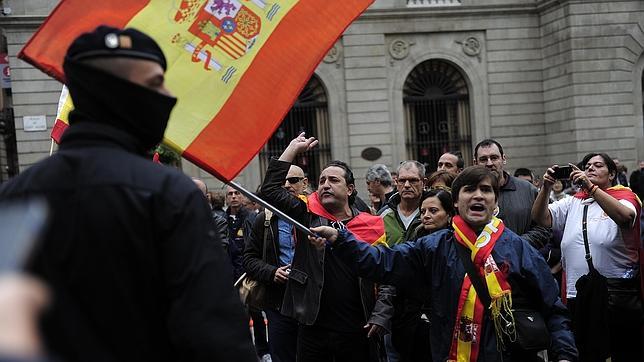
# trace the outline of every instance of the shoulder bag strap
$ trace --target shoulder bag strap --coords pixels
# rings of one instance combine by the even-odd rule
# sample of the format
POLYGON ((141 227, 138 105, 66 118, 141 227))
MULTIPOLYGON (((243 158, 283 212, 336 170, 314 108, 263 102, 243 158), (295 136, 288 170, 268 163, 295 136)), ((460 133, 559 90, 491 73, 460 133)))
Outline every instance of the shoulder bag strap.
POLYGON ((583 211, 582 226, 582 232, 584 241, 585 253, 585 258, 589 268, 589 271, 593 271, 594 267, 592 261, 592 257, 590 252, 588 239, 587 232, 587 219, 588 205, 584 205, 583 211))
POLYGON ((266 262, 267 245, 267 241, 268 235, 270 228, 270 218, 271 220, 273 214, 270 210, 266 209, 265 210, 264 231, 263 242, 263 246, 262 261, 266 262))
POLYGON ((482 279, 480 275, 476 270, 470 256, 471 255, 469 249, 468 249, 457 241, 454 240, 458 253, 466 272, 467 272, 480 300, 487 310, 491 303, 491 298, 489 294, 488 290, 482 279))

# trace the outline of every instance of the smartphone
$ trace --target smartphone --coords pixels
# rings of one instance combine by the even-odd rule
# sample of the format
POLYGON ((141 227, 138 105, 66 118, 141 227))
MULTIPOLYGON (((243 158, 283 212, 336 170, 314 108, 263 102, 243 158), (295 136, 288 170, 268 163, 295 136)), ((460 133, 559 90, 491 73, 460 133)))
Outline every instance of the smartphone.
POLYGON ((16 202, 0 204, 0 272, 9 271, 19 271, 24 268, 42 232, 47 220, 47 208, 45 202, 40 200, 31 200, 31 201, 16 203, 16 202))
POLYGON ((572 166, 559 166, 554 169, 554 172, 553 177, 558 180, 567 180, 569 179, 573 169, 572 166))

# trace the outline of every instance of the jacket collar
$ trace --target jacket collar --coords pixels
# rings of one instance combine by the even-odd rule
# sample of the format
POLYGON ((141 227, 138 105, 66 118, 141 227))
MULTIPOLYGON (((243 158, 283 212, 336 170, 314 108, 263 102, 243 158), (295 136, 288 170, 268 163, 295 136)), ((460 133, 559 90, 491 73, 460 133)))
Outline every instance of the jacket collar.
POLYGON ((135 137, 124 131, 106 124, 87 121, 72 124, 66 131, 61 138, 60 149, 71 149, 79 147, 98 146, 102 146, 120 148, 132 153, 144 155, 146 151, 135 137))
POLYGON ((504 185, 499 189, 506 191, 506 190, 510 191, 514 191, 517 190, 516 182, 515 177, 508 174, 507 172, 503 171, 504 175, 504 177, 507 181, 505 185, 504 185))

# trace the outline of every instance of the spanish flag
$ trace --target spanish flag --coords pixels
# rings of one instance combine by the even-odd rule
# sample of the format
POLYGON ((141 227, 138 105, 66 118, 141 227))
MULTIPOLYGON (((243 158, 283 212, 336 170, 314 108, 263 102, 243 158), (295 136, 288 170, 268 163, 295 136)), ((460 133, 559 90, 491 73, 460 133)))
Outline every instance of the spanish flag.
MULTIPOLYGON (((246 166, 278 126, 319 63, 348 25, 371 4, 373 0, 114 0, 108 1, 62 0, 20 53, 19 57, 64 83, 62 64, 67 48, 77 36, 102 24, 123 28, 130 27, 143 31, 155 39, 164 52, 169 65, 166 75, 167 86, 178 99, 165 134, 164 142, 187 159, 221 179, 231 180, 246 166)), ((66 117, 62 112, 52 135, 56 140, 65 128, 66 117)), ((71 100, 67 97, 61 101, 63 111, 71 108, 71 100)))
MULTIPOLYGON (((384 243, 386 239, 386 233, 383 218, 363 212, 359 212, 344 226, 350 231, 360 240, 368 243, 372 245, 376 245, 384 243)), ((298 197, 307 204, 309 212, 325 218, 333 222, 339 221, 329 212, 323 207, 319 199, 317 191, 308 196, 302 195, 298 197)))

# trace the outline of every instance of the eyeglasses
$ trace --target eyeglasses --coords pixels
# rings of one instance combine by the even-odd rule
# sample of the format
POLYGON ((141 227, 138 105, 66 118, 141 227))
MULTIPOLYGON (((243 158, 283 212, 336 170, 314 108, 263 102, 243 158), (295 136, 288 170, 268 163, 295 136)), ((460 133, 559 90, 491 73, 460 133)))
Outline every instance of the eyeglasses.
POLYGON ((494 163, 500 161, 502 158, 502 156, 496 155, 492 155, 490 156, 482 156, 478 158, 478 162, 482 164, 484 164, 488 162, 488 160, 494 163))
POLYGON ((404 185, 408 182, 412 185, 418 184, 418 183, 422 180, 418 178, 414 178, 404 179, 399 178, 398 177, 397 182, 399 185, 404 185))
POLYGON ((303 180, 305 178, 303 177, 287 177, 286 180, 287 181, 291 184, 295 184, 303 180))

